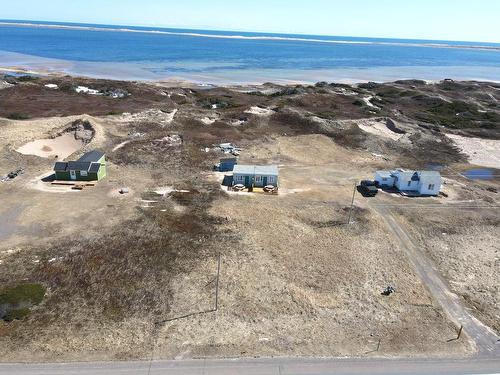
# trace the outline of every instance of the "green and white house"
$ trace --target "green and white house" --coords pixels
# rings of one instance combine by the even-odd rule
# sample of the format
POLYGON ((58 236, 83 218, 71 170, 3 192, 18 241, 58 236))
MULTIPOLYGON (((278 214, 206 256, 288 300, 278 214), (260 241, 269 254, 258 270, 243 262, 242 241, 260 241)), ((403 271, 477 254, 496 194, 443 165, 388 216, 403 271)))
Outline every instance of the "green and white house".
POLYGON ((233 171, 233 185, 243 185, 248 188, 253 187, 262 187, 271 186, 278 187, 278 179, 279 173, 277 165, 258 166, 254 165, 235 165, 233 171))
POLYGON ((76 161, 60 162, 56 162, 54 168, 55 176, 56 180, 65 181, 98 181, 102 179, 106 176, 106 163, 105 154, 96 150, 88 152, 76 161))

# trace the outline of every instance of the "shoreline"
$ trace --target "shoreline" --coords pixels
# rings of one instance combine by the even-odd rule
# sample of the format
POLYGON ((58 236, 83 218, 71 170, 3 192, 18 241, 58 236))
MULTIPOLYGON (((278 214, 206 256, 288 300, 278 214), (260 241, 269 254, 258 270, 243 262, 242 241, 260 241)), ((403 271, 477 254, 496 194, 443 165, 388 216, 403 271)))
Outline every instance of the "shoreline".
MULTIPOLYGON (((215 72, 202 74, 187 74, 181 75, 153 74, 146 69, 132 64, 108 63, 82 63, 57 60, 53 63, 41 57, 39 62, 30 62, 23 64, 11 64, 0 67, 0 74, 30 74, 48 78, 52 77, 57 78, 68 76, 75 78, 90 79, 114 80, 155 84, 166 84, 181 87, 203 86, 224 87, 259 85, 270 83, 282 85, 308 85, 323 81, 352 85, 369 82, 386 83, 401 80, 422 80, 432 84, 447 79, 459 81, 472 81, 492 83, 496 84, 500 83, 500 68, 497 68, 499 74, 483 75, 464 72, 468 67, 424 67, 387 67, 363 69, 359 68, 347 69, 343 68, 322 71, 314 70, 251 71, 239 70, 215 72), (436 74, 436 70, 440 72, 447 68, 447 74, 436 74)), ((480 72, 482 67, 476 67, 480 72)))

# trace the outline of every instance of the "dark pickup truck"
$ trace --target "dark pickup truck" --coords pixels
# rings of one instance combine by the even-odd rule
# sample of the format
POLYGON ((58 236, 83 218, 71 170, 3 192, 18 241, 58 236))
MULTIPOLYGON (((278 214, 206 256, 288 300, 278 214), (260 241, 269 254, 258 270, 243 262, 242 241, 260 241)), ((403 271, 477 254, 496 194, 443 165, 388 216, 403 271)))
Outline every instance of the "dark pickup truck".
POLYGON ((373 197, 377 195, 378 191, 378 189, 375 182, 373 181, 367 180, 363 180, 358 187, 358 190, 363 196, 368 197, 373 197))

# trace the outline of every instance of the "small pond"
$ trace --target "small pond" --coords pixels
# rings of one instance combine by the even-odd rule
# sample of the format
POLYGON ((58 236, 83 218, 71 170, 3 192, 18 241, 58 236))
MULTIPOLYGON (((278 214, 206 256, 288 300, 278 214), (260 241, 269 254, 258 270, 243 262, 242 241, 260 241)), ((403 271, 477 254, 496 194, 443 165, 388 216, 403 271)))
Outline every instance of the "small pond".
POLYGON ((496 175, 495 174, 494 169, 486 168, 479 168, 475 169, 471 169, 464 172, 462 174, 468 178, 472 180, 490 180, 494 179, 496 175))

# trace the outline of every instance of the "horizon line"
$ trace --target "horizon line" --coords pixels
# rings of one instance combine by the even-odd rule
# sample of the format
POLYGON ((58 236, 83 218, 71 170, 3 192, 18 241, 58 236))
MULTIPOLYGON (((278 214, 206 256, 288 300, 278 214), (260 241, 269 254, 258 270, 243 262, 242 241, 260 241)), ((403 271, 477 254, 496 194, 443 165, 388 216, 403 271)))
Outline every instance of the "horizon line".
POLYGON ((500 50, 500 42, 466 41, 438 39, 407 38, 385 37, 369 37, 345 35, 309 34, 301 34, 278 32, 252 31, 238 30, 226 30, 211 28, 201 28, 184 26, 180 27, 149 25, 126 25, 95 23, 78 22, 8 19, 0 19, 0 25, 9 26, 16 26, 43 27, 48 28, 77 29, 93 31, 130 32, 159 34, 172 35, 217 38, 259 40, 283 40, 339 44, 370 44, 443 48, 461 48, 495 50, 500 50), (162 30, 208 31, 215 32, 247 33, 254 34, 264 34, 257 36, 228 35, 175 32, 162 30), (418 43, 409 43, 377 41, 363 41, 333 40, 306 38, 308 37, 345 38, 354 38, 374 40, 379 39, 384 39, 402 41, 412 41, 418 43), (465 43, 475 43, 476 45, 469 44, 461 45, 453 45, 442 42, 465 43), (158 30, 143 30, 125 29, 128 28, 152 28, 158 30), (284 37, 281 35, 289 35, 293 37, 284 37), (479 44, 484 43, 488 45, 479 44))

